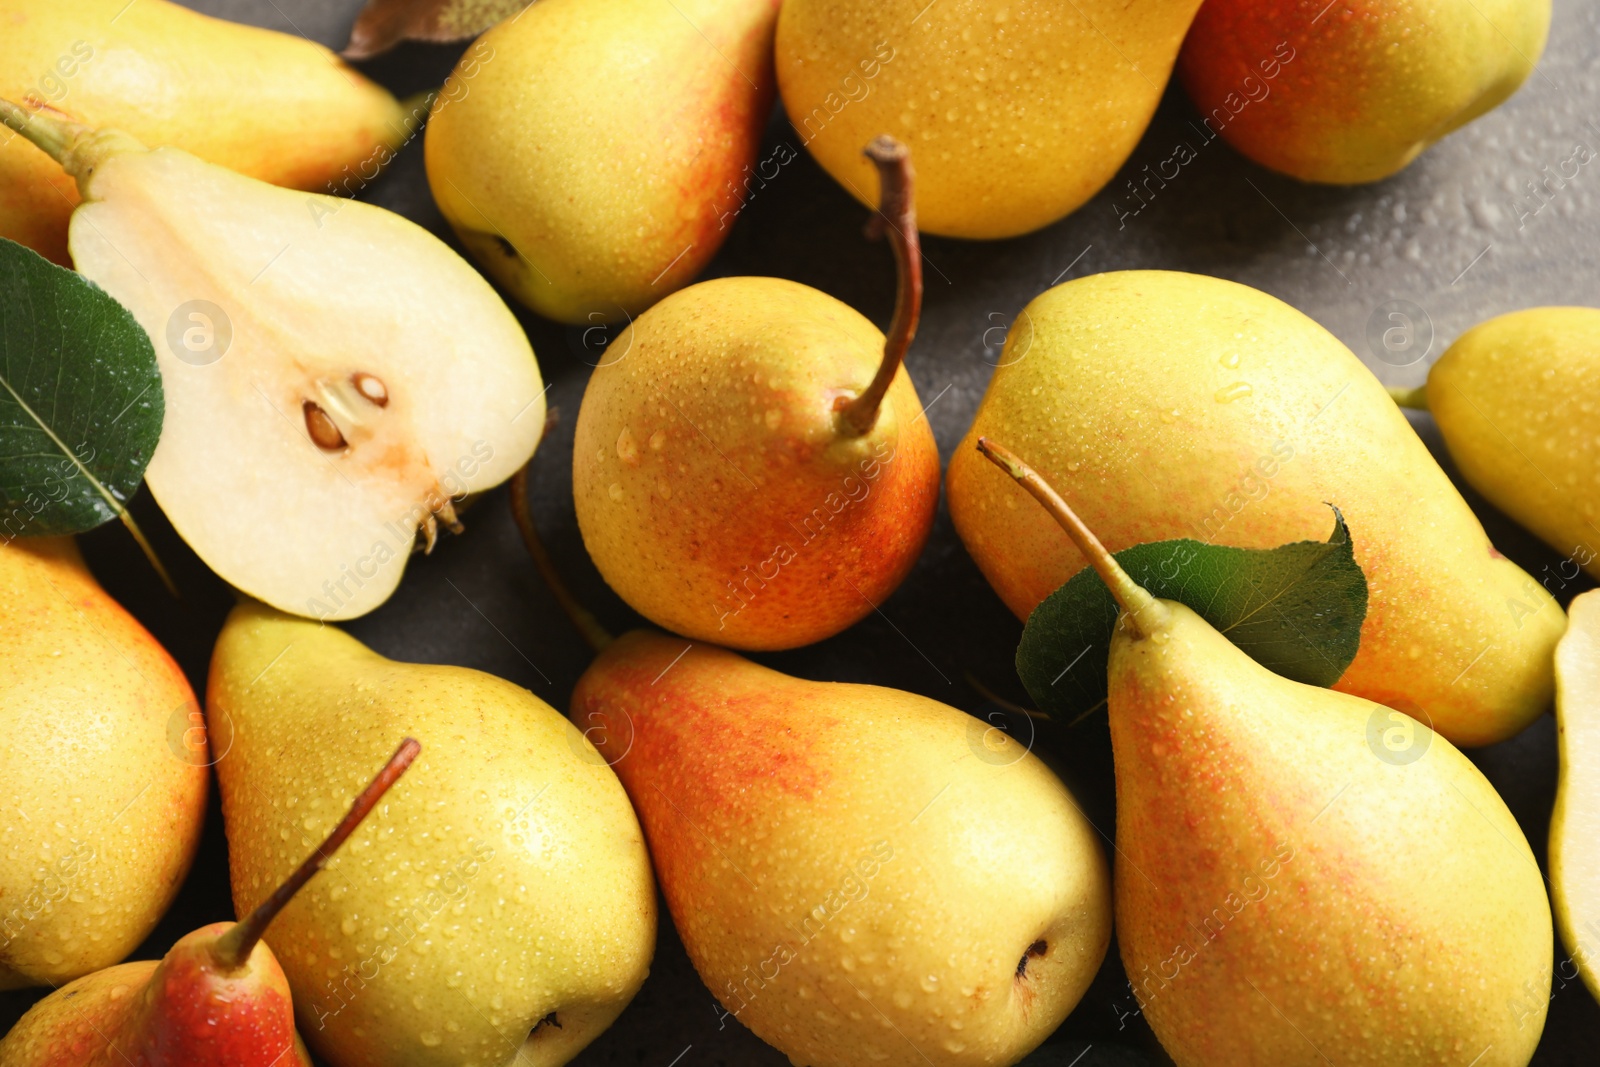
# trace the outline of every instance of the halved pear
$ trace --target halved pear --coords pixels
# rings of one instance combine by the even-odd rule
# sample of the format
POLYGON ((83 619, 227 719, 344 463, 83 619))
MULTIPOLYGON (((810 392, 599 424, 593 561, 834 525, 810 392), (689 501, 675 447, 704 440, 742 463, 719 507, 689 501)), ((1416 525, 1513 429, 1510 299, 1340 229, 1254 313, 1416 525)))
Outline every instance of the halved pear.
POLYGON ((1600 840, 1600 589, 1577 596, 1568 607, 1568 630, 1558 643, 1555 656, 1556 708, 1559 736, 1560 772, 1557 796, 1551 819, 1548 860, 1555 923, 1572 962, 1593 994, 1600 999, 1600 840))
POLYGON ((475 270, 434 236, 404 218, 370 204, 277 188, 170 148, 149 149, 128 137, 7 111, 0 115, 57 158, 77 180, 85 201, 72 216, 68 243, 76 268, 130 309, 150 334, 161 366, 166 406, 164 430, 146 474, 147 484, 178 532, 213 570, 240 589, 284 611, 329 619, 357 617, 383 602, 398 583, 420 528, 430 548, 438 522, 456 526, 452 499, 497 485, 528 460, 542 435, 545 391, 529 341, 503 301, 475 270))

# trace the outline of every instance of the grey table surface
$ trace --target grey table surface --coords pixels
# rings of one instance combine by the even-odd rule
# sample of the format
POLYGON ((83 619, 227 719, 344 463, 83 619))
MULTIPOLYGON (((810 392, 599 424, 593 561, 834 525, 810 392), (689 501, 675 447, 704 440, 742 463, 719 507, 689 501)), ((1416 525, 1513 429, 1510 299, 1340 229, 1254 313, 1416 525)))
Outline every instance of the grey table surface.
MULTIPOLYGON (((1201 145, 1186 96, 1171 86, 1150 128, 1119 177, 1080 211, 1036 234, 987 244, 927 238, 927 308, 908 362, 946 461, 976 410, 1010 319, 1033 297, 1058 280, 1114 269, 1161 268, 1212 274, 1255 286, 1299 308, 1340 337, 1388 384, 1413 385, 1454 337, 1485 317, 1538 304, 1600 304, 1600 170, 1588 165, 1542 206, 1526 190, 1583 146, 1600 157, 1600 8, 1583 0, 1556 0, 1550 44, 1535 74, 1510 102, 1439 144, 1390 181, 1349 189, 1307 186, 1256 167, 1221 143, 1201 145), (1419 307, 1432 341, 1392 355, 1368 340, 1379 307, 1396 299, 1419 307), (1181 141, 1198 148, 1197 157, 1135 216, 1124 182, 1168 157, 1181 141)), ((525 556, 501 489, 478 502, 467 517, 469 530, 411 566, 399 591, 384 607, 346 628, 388 657, 473 667, 512 679, 561 709, 589 658, 525 556)), ((914 573, 878 613, 835 638, 801 650, 756 658, 808 678, 870 682, 921 692, 972 712, 995 712, 969 678, 1010 699, 1026 701, 1011 661, 1021 629, 970 562, 942 506, 934 534, 914 573)), ((894 273, 887 249, 862 237, 867 213, 802 154, 750 202, 708 274, 775 274, 819 287, 886 326, 893 305, 894 273)), ((786 1058, 722 1014, 689 963, 664 910, 652 976, 622 1018, 575 1062, 591 1067, 786 1063, 786 1058)), ((185 547, 143 493, 133 508, 186 593, 182 602, 169 599, 120 529, 104 528, 81 539, 100 580, 162 640, 202 691, 211 648, 233 596, 185 547)), ((582 550, 570 497, 571 432, 594 352, 580 332, 520 314, 549 381, 554 426, 533 464, 533 507, 546 541, 576 590, 614 630, 640 622, 606 587, 582 550)), ((1061 1065, 1169 1063, 1142 1020, 1126 1013, 1126 980, 1114 946, 1092 988, 1045 1049, 1061 1065)), ((1547 715, 1512 741, 1470 753, 1514 810, 1542 864, 1556 777, 1554 720, 1547 715)), ((220 813, 213 802, 199 859, 173 908, 136 956, 156 958, 179 936, 203 924, 232 917, 220 813)), ((1109 747, 1103 721, 1070 732, 1041 727, 1035 746, 1052 760, 1098 826, 1114 824, 1109 747)), ((200 10, 342 46, 361 0, 192 0, 200 10)), ((1556 981, 1544 1039, 1533 1062, 1545 1067, 1594 1063, 1600 1008, 1580 983, 1556 981)), ((364 195, 455 243, 429 195, 418 139, 364 195)), ((439 85, 465 46, 407 45, 362 67, 400 95, 439 85)), ((1558 562, 1558 557, 1463 487, 1498 547, 1531 572, 1558 562)), ((0 993, 0 1031, 9 1026, 39 993, 0 993)), ((1433 423, 1423 414, 1413 425, 1449 470, 1433 423)), ((767 147, 793 135, 775 111, 767 147)))

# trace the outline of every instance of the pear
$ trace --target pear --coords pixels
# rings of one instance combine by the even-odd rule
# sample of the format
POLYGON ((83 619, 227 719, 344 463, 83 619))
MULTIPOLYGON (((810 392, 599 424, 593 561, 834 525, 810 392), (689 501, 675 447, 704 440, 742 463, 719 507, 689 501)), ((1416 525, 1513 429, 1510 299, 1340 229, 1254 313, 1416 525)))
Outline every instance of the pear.
POLYGON ((836 634, 874 610, 907 576, 929 535, 938 498, 939 458, 930 426, 903 363, 920 311, 921 278, 909 159, 903 146, 883 138, 867 149, 886 173, 884 216, 900 270, 900 287, 889 340, 854 309, 806 285, 774 278, 722 277, 675 293, 643 315, 613 341, 590 377, 576 424, 572 487, 580 530, 591 557, 612 588, 640 613, 675 632, 737 648, 783 650, 836 634))
POLYGON ((178 532, 212 569, 241 590, 285 610, 325 619, 353 618, 383 603, 399 582, 419 529, 431 549, 439 522, 459 530, 452 499, 497 485, 528 460, 543 433, 544 389, 531 348, 516 319, 484 279, 441 241, 402 217, 368 204, 293 192, 252 180, 173 148, 147 150, 125 134, 61 124, 0 101, 0 117, 54 155, 79 181, 85 200, 72 217, 71 250, 78 269, 132 311, 154 342, 165 390, 166 420, 145 481, 178 532))
POLYGON ((631 316, 693 279, 713 257, 743 206, 747 190, 762 185, 795 156, 793 149, 758 162, 756 156, 773 98, 771 47, 778 0, 543 0, 486 33, 466 54, 433 107, 424 141, 428 178, 438 207, 482 268, 539 314, 564 322, 599 324, 631 316))
POLYGON ((1256 163, 1306 181, 1337 184, 1373 182, 1397 173, 1433 143, 1504 102, 1525 82, 1543 51, 1551 17, 1551 0, 1445 0, 1424 4, 1401 0, 1372 0, 1357 7, 1282 0, 1207 0, 1194 21, 1179 57, 1179 76, 1201 115, 1206 135, 1223 138, 1256 163))
POLYGON ((1539 307, 1502 315, 1466 331, 1432 366, 1423 389, 1396 391, 1402 404, 1432 411, 1450 454, 1466 480, 1498 508, 1531 530, 1566 558, 1559 575, 1545 574, 1544 585, 1558 590, 1581 569, 1600 579, 1600 421, 1591 398, 1600 392, 1600 309, 1577 307, 1539 307))
POLYGON ((864 204, 878 202, 878 175, 858 156, 858 147, 881 132, 907 142, 918 155, 923 189, 918 209, 926 232, 968 238, 999 238, 1025 233, 1054 222, 1086 202, 1117 173, 1151 120, 1199 0, 1078 0, 1069 4, 1017 4, 1001 0, 932 5, 925 0, 887 0, 867 5, 843 0, 786 0, 775 37, 779 90, 796 135, 825 169, 864 204))
POLYGON ((1256 549, 1326 536, 1327 503, 1339 506, 1352 530, 1356 560, 1368 577, 1369 601, 1359 651, 1335 688, 1402 710, 1460 745, 1486 745, 1513 735, 1548 708, 1553 692, 1551 656, 1565 623, 1560 607, 1538 583, 1495 550, 1477 519, 1369 370, 1340 342, 1308 317, 1270 296, 1233 282, 1177 272, 1131 271, 1090 276, 1062 284, 1037 297, 1020 313, 965 443, 952 458, 947 482, 950 512, 963 541, 1001 597, 1020 618, 1086 564, 1079 550, 1015 485, 994 477, 972 446, 980 435, 1003 436, 1076 505, 1111 550, 1175 537, 1256 549))
POLYGON ((295 1028, 288 981, 262 935, 286 903, 321 869, 415 759, 420 746, 407 738, 342 820, 284 884, 240 923, 215 923, 181 938, 161 961, 143 961, 109 968, 81 979, 36 1004, 0 1042, 0 1063, 7 1067, 119 1067, 124 1064, 171 1067, 313 1067, 295 1028))
POLYGON ((335 1067, 489 1067, 512 1063, 549 1067, 566 1063, 613 1021, 641 986, 654 948, 656 906, 649 862, 637 820, 616 777, 587 741, 557 712, 522 688, 474 670, 388 661, 339 630, 246 603, 230 614, 213 655, 207 710, 213 724, 232 722, 232 750, 218 765, 235 906, 241 915, 257 906, 335 819, 339 802, 400 736, 414 736, 424 746, 403 793, 384 806, 382 832, 363 836, 287 907, 273 925, 271 940, 291 985, 301 1031, 314 1051, 335 1067))
MULTIPOLYGON (((347 195, 361 190, 409 136, 416 120, 388 93, 319 45, 300 37, 214 19, 165 0, 0 0, 0 97, 21 101, 84 125, 123 129, 147 144, 177 146, 198 157, 273 184, 347 195)), ((66 264, 69 214, 80 199, 76 182, 18 138, 0 145, 0 234, 66 264)))
POLYGON ((0 989, 62 983, 116 963, 133 951, 155 926, 186 877, 199 840, 208 796, 207 748, 199 706, 182 672, 156 640, 95 583, 71 539, 15 539, 0 547, 0 989))
POLYGON ((1551 918, 1539 868, 1515 819, 1481 773, 1450 743, 1402 714, 1358 697, 1292 682, 1258 665, 1184 604, 1154 598, 1135 583, 1044 479, 1003 447, 980 438, 977 446, 1046 505, 1115 596, 1122 610, 1110 649, 1108 707, 1117 793, 1116 916, 1123 962, 1143 1014, 1178 1067, 1226 1065, 1416 1067, 1468 1062, 1477 1067, 1524 1067, 1539 1041, 1548 1004, 1552 953, 1551 918))
POLYGON ((1569 627, 1556 650, 1556 706, 1561 764, 1558 788, 1550 825, 1549 872, 1556 926, 1578 972, 1596 998, 1600 999, 1600 846, 1600 727, 1600 609, 1600 591, 1592 590, 1573 599, 1569 608, 1569 627))
POLYGON ((1102 961, 1110 936, 1109 878, 1095 833, 1064 785, 1024 746, 955 709, 920 695, 867 685, 817 683, 780 674, 725 650, 649 632, 633 632, 606 646, 573 692, 572 717, 615 768, 640 814, 668 906, 692 963, 725 1010, 798 1063, 818 1067, 1013 1064, 1052 1032, 1082 996, 1102 961))

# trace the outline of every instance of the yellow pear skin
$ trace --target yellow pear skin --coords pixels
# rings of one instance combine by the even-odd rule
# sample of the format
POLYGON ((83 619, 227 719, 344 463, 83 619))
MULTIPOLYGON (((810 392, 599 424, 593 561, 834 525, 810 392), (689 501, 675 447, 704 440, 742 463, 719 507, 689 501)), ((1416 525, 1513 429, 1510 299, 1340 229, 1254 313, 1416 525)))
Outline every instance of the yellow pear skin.
POLYGON ((0 989, 60 984, 116 963, 133 951, 156 925, 188 872, 202 828, 208 787, 206 746, 199 706, 180 669, 152 636, 97 585, 70 539, 14 539, 0 547, 0 989))
POLYGON ((1022 618, 1086 563, 1063 532, 1014 484, 993 475, 971 446, 983 434, 1007 442, 1068 500, 1112 551, 1174 537, 1255 549, 1327 537, 1331 504, 1343 511, 1370 591, 1358 655, 1334 688, 1411 713, 1459 745, 1484 745, 1512 736, 1549 707, 1553 693, 1551 656, 1566 623, 1562 611, 1540 584, 1494 550, 1478 521, 1370 371, 1336 338, 1303 314, 1264 293, 1228 281, 1176 272, 1132 271, 1096 275, 1061 284, 1034 299, 1017 318, 971 430, 946 472, 949 507, 959 534, 1000 597, 1022 618))
POLYGON ((485 272, 535 311, 564 323, 599 324, 631 316, 695 278, 721 245, 750 191, 792 158, 794 152, 758 163, 756 156, 773 97, 771 47, 777 0, 543 0, 485 34, 466 54, 434 106, 425 140, 427 171, 435 202, 485 272))
POLYGON ((1220 135, 1251 160, 1305 181, 1338 184, 1375 182, 1401 170, 1433 143, 1507 100, 1530 75, 1544 47, 1551 17, 1551 0, 1372 0, 1329 8, 1326 0, 1206 0, 1192 26, 1179 59, 1179 75, 1199 111, 1206 138, 1220 135))
POLYGON ((1356 697, 1288 681, 1257 665, 1191 610, 1175 602, 1157 601, 1167 611, 1165 625, 1145 616, 1144 636, 1119 628, 1109 658, 1109 714, 1118 788, 1116 913, 1124 964, 1145 1016, 1178 1067, 1323 1067, 1330 1061, 1351 1067, 1432 1067, 1445 1063, 1525 1067, 1542 1033, 1552 964, 1551 914, 1538 866, 1515 820, 1481 773, 1451 743, 1399 713, 1356 697))
POLYGON ((860 154, 860 146, 885 133, 909 145, 917 160, 919 225, 927 233, 969 238, 999 238, 1030 232, 1057 220, 1083 204, 1113 177, 1142 135, 1158 103, 1199 0, 1158 0, 1130 5, 1119 0, 1080 0, 1074 3, 1002 0, 889 0, 868 4, 836 0, 785 0, 775 42, 781 96, 797 137, 846 190, 869 207, 878 204, 878 174, 860 154))
POLYGON ((1423 395, 1450 453, 1465 479, 1494 505, 1540 537, 1570 562, 1600 579, 1600 410, 1593 399, 1600 395, 1600 309, 1580 307, 1541 307, 1506 314, 1482 323, 1461 336, 1431 367, 1423 395))
MULTIPOLYGON (((300 37, 211 18, 165 0, 0 0, 0 96, 94 128, 117 127, 152 147, 168 145, 272 184, 342 195, 358 193, 409 136, 413 122, 395 98, 320 46, 300 37)), ((19 137, 0 133, 0 234, 67 264, 67 221, 79 198, 77 184, 50 159, 19 137)))
POLYGON ((382 820, 364 825, 272 923, 267 939, 290 981, 300 1031, 314 1051, 336 1067, 494 1067, 511 1062, 549 1067, 566 1063, 611 1023, 641 986, 653 951, 656 920, 653 881, 641 831, 622 788, 606 763, 564 718, 526 690, 480 671, 389 661, 338 630, 247 603, 230 614, 213 655, 207 711, 215 735, 231 725, 232 747, 218 765, 236 910, 245 915, 277 886, 346 811, 349 799, 406 736, 417 738, 423 750, 406 775, 407 790, 381 804, 382 820))
POLYGON ((1014 1063, 1050 1034, 1082 996, 1100 965, 1110 937, 1109 884, 1097 836, 1061 782, 1024 746, 955 709, 922 696, 875 686, 816 682, 785 676, 727 651, 656 633, 633 632, 608 645, 580 681, 573 695, 572 716, 613 764, 640 813, 666 900, 691 961, 726 1012, 798 1063, 818 1067, 969 1067, 1014 1063))
POLYGON ((1549 871, 1555 922, 1570 958, 1590 991, 1600 1000, 1600 848, 1600 591, 1591 591, 1574 598, 1569 608, 1569 628, 1556 650, 1556 713, 1559 733, 1560 777, 1550 826, 1549 871))

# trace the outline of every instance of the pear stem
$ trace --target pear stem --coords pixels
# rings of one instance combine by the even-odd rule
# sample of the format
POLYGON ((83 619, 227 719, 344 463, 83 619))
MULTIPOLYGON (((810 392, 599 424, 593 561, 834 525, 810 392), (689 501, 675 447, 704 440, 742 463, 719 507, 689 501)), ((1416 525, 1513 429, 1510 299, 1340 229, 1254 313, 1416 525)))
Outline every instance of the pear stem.
POLYGON ((613 641, 614 637, 598 620, 595 615, 580 603, 563 581, 541 539, 533 522, 527 496, 527 465, 523 466, 511 479, 510 491, 512 512, 526 547, 538 571, 569 620, 591 650, 597 654, 613 641))
POLYGON ((1136 636, 1144 637, 1165 621, 1166 608, 1132 579, 1065 501, 1038 473, 1005 447, 980 437, 977 443, 978 451, 1008 473, 1039 501, 1070 537, 1108 588, 1124 612, 1124 617, 1136 636))
POLYGON ((881 405, 915 336, 920 315, 923 292, 922 268, 914 199, 914 175, 908 147, 888 135, 878 136, 863 152, 877 167, 880 179, 880 211, 872 219, 872 228, 885 233, 894 251, 898 280, 896 302, 880 365, 869 387, 853 399, 841 397, 836 405, 841 431, 849 436, 862 436, 874 429, 881 405))
POLYGON ((1387 391, 1396 404, 1403 408, 1408 408, 1421 411, 1428 411, 1426 384, 1411 388, 1395 386, 1387 386, 1387 391))
POLYGON ((212 949, 215 960, 225 972, 237 971, 248 959, 268 926, 300 888, 325 866, 331 856, 357 828, 390 788, 401 776, 420 752, 420 742, 407 737, 383 768, 357 798, 346 815, 316 850, 269 898, 218 938, 212 949))
POLYGON ((88 127, 49 117, 5 99, 0 99, 0 122, 25 138, 66 168, 69 155, 78 138, 87 131, 88 127))

